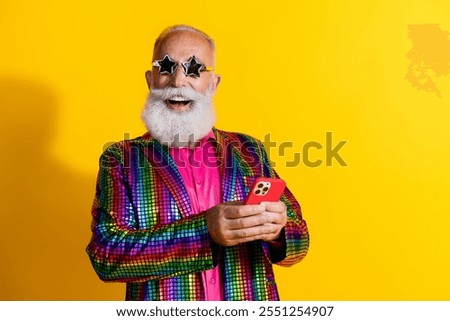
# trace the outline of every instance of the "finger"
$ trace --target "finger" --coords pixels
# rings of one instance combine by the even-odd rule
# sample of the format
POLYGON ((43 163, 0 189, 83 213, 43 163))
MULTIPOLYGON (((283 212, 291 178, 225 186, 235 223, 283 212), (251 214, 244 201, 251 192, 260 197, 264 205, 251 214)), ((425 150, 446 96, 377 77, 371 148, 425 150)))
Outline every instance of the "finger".
POLYGON ((274 212, 270 212, 266 211, 267 212, 262 213, 262 215, 264 218, 265 219, 264 222, 266 224, 272 223, 273 224, 280 224, 284 225, 286 220, 287 220, 287 217, 285 213, 274 212))
MULTIPOLYGON (((265 223, 269 223, 278 219, 271 217, 274 216, 281 216, 277 214, 265 212, 263 213, 257 214, 249 216, 242 217, 230 219, 227 219, 228 228, 231 230, 235 230, 244 229, 265 224, 265 223)), ((279 217, 278 221, 281 223, 281 219, 279 217)))
POLYGON ((275 224, 271 224, 271 230, 274 232, 270 233, 262 234, 258 239, 265 241, 272 241, 278 238, 284 226, 284 225, 275 224))
POLYGON ((283 202, 279 201, 277 202, 262 202, 261 205, 264 205, 266 209, 266 211, 270 212, 283 213, 286 211, 286 206, 283 202))
POLYGON ((278 234, 282 227, 277 224, 265 224, 261 225, 248 228, 236 230, 232 230, 227 233, 227 238, 231 240, 236 240, 240 242, 240 243, 258 239, 261 239, 265 235, 269 235, 278 234))
POLYGON ((227 229, 233 230, 238 229, 243 229, 261 225, 266 224, 276 224, 284 226, 287 220, 286 215, 278 213, 269 212, 265 212, 249 216, 232 219, 226 219, 227 229))
POLYGON ((265 210, 265 206, 263 205, 235 205, 233 206, 229 206, 224 209, 225 217, 230 219, 239 218, 250 216, 263 213, 265 210))

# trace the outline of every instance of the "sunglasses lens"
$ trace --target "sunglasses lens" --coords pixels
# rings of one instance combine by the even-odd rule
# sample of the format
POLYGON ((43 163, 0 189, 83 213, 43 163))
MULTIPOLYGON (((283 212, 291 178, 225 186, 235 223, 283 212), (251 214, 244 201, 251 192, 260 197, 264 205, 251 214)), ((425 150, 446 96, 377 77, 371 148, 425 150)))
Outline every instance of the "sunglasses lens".
POLYGON ((204 64, 196 60, 195 56, 193 56, 187 61, 182 63, 183 69, 184 72, 186 76, 189 76, 200 77, 200 73, 204 68, 204 64))
POLYGON ((159 67, 159 74, 168 74, 172 75, 176 70, 178 64, 170 58, 170 56, 166 54, 162 60, 156 60, 154 64, 155 66, 159 67))

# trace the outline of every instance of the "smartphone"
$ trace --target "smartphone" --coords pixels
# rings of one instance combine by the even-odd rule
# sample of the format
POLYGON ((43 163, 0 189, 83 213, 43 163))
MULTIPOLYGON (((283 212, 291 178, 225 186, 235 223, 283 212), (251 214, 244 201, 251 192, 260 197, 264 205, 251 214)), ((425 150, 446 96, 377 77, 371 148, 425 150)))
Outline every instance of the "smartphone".
POLYGON ((284 180, 275 178, 268 178, 260 177, 255 180, 244 204, 259 204, 266 201, 271 202, 275 202, 279 201, 284 191, 286 184, 284 180))

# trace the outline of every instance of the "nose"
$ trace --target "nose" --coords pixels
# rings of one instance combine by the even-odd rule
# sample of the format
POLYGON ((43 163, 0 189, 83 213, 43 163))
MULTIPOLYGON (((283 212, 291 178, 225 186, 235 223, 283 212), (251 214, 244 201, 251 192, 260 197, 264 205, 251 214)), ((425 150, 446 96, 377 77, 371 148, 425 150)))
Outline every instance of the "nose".
POLYGON ((186 84, 186 78, 187 78, 183 72, 183 71, 180 65, 178 67, 174 73, 174 74, 171 75, 171 84, 172 86, 177 88, 184 87, 186 84))

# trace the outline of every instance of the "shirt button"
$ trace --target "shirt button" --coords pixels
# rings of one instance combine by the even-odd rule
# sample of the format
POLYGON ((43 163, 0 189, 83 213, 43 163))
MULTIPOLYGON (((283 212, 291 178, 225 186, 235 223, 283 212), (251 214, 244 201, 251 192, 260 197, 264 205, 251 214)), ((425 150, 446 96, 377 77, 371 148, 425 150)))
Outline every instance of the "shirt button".
POLYGON ((215 284, 216 282, 215 278, 212 278, 210 281, 211 284, 215 284))

